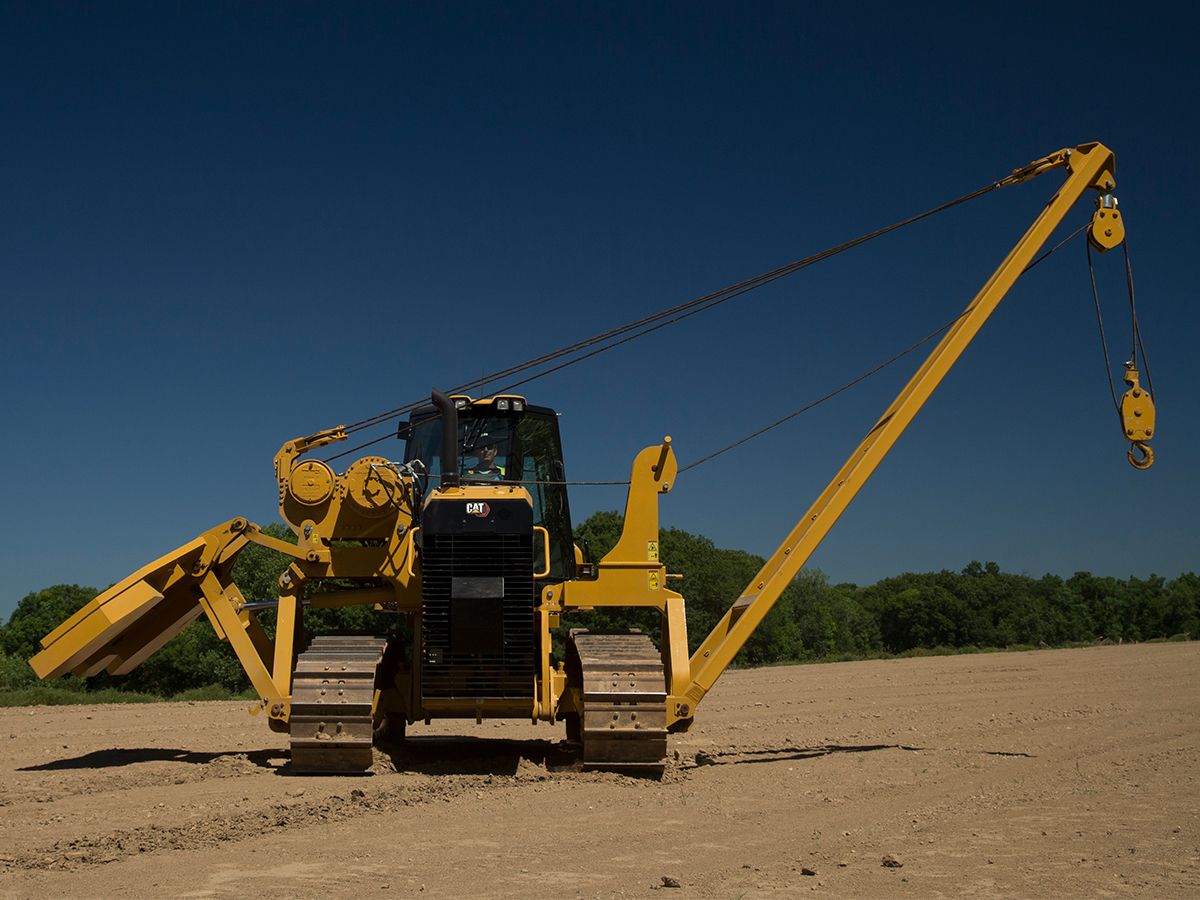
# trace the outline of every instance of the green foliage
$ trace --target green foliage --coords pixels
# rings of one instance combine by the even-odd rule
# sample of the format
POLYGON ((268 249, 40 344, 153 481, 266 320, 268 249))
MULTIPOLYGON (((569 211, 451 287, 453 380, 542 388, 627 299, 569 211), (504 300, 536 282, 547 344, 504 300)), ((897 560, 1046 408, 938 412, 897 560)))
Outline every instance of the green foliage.
POLYGON ((7 623, 0 628, 0 651, 26 659, 40 650, 39 641, 71 615, 96 596, 98 592, 93 588, 74 585, 56 585, 28 595, 21 600, 7 623))
MULTIPOLYGON (((869 586, 832 585, 818 569, 802 570, 736 657, 738 666, 802 661, 929 655, 1049 646, 1080 646, 1100 641, 1188 640, 1200 636, 1200 576, 1190 572, 1170 581, 1157 576, 1124 580, 1082 572, 1065 579, 1049 574, 1039 579, 1001 572, 996 563, 971 561, 961 572, 904 573, 869 586)), ((96 589, 74 585, 56 585, 26 596, 0 630, 0 706, 46 703, 141 702, 157 699, 201 700, 252 697, 246 676, 229 646, 219 640, 203 616, 126 677, 63 678, 52 684, 38 684, 26 660, 38 651, 38 641, 96 595, 96 589)), ((759 570, 764 559, 741 551, 717 548, 710 539, 673 528, 660 533, 660 554, 669 571, 684 576, 670 585, 686 597, 689 646, 693 652, 759 570)), ((251 544, 238 557, 232 575, 248 601, 273 601, 289 559, 268 549, 251 544)), ((305 610, 305 636, 341 632, 385 634, 398 620, 364 607, 305 610)), ((603 608, 564 616, 564 628, 555 638, 558 653, 566 627, 639 627, 657 641, 662 627, 656 610, 603 608)), ((603 558, 621 536, 622 516, 601 511, 578 526, 575 541, 587 546, 592 560, 603 558)), ((275 523, 265 533, 291 542, 291 531, 275 523)), ((274 633, 274 614, 268 610, 258 614, 269 635, 274 633)), ((310 583, 309 591, 335 589, 338 583, 310 583)))
MULTIPOLYGON (((819 569, 802 570, 741 650, 735 664, 754 665, 807 660, 828 660, 901 655, 932 655, 983 649, 1078 645, 1103 640, 1139 640, 1176 635, 1200 637, 1200 576, 1189 573, 1169 582, 1157 576, 1125 581, 1080 573, 1067 580, 1049 574, 1039 579, 1001 572, 996 563, 972 561, 960 572, 906 573, 863 588, 850 584, 831 585, 819 569)), ((761 567, 762 558, 739 551, 718 548, 707 538, 670 528, 661 532, 660 551, 668 569, 685 577, 670 585, 686 597, 689 644, 694 651, 761 567)), ((657 639, 660 628, 656 613, 647 611, 601 610, 569 617, 571 626, 598 627, 638 625, 657 639)), ((594 514, 577 529, 577 542, 587 541, 596 560, 614 546, 622 528, 622 517, 613 511, 594 514)))
POLYGON ((113 688, 94 690, 65 688, 54 684, 39 684, 12 691, 0 691, 0 707, 9 707, 47 705, 72 705, 106 703, 144 703, 162 701, 160 696, 113 688))
POLYGON ((9 691, 31 686, 36 682, 36 677, 23 656, 13 655, 0 651, 0 691, 9 691))

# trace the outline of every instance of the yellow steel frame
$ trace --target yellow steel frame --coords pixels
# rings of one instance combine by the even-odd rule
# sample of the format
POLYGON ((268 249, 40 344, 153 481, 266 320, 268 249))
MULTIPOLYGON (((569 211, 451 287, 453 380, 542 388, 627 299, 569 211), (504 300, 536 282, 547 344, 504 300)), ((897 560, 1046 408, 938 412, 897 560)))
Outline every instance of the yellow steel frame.
MULTIPOLYGON (((616 545, 596 566, 595 578, 571 581, 543 587, 541 613, 551 617, 542 628, 558 626, 558 614, 565 610, 582 610, 598 607, 652 607, 660 612, 662 619, 661 645, 669 695, 681 695, 690 679, 687 651, 688 643, 683 596, 665 586, 670 576, 660 558, 658 496, 671 490, 679 469, 669 436, 659 445, 646 448, 635 457, 631 472, 622 533, 616 545)), ((556 709, 566 682, 561 669, 551 673, 548 640, 543 642, 543 709, 556 709)), ((668 718, 671 722, 672 703, 678 696, 668 696, 668 718)), ((569 709, 578 705, 568 700, 569 709)))
POLYGON ((303 584, 309 578, 374 577, 386 573, 391 587, 316 593, 304 605, 322 607, 370 604, 382 609, 413 611, 420 606, 419 577, 412 572, 407 555, 415 553, 410 536, 398 534, 390 547, 330 547, 322 553, 263 534, 257 526, 239 517, 215 528, 139 570, 95 598, 41 641, 43 649, 29 661, 41 679, 71 673, 83 676, 127 673, 203 613, 220 639, 229 642, 262 702, 257 709, 268 709, 270 718, 285 722, 290 714, 291 679, 303 584), (229 575, 236 555, 252 542, 292 557, 294 562, 280 580, 275 639, 269 638, 229 575))

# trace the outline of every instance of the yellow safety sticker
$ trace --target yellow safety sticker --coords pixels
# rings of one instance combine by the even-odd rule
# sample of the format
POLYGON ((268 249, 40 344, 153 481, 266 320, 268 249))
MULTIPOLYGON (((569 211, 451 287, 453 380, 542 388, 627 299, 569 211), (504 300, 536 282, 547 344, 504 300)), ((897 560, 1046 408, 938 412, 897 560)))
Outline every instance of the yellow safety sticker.
POLYGON ((656 563, 659 559, 659 542, 656 540, 651 540, 647 542, 647 559, 656 563))
POLYGON ((656 591, 660 589, 659 574, 657 571, 650 571, 648 574, 648 580, 649 590, 656 591))

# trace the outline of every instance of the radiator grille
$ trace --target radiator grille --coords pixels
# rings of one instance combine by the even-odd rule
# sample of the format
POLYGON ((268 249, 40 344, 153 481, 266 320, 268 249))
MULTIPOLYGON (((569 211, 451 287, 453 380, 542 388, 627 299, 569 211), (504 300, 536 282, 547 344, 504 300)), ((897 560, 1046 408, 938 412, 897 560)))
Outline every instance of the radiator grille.
POLYGON ((423 650, 422 695, 427 698, 518 698, 531 696, 535 663, 535 638, 533 568, 533 539, 531 534, 424 534, 422 552, 423 610, 422 620, 423 650), (502 597, 456 598, 451 594, 454 579, 502 579, 502 597))

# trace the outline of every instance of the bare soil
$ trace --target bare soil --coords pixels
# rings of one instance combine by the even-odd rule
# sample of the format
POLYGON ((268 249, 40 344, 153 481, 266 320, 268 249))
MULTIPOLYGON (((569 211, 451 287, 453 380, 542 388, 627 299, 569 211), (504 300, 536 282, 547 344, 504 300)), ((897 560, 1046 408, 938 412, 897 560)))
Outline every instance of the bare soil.
POLYGON ((284 740, 237 702, 0 709, 0 897, 414 896, 610 897, 874 896, 1200 896, 1200 643, 1110 647, 772 668, 728 673, 701 707, 694 732, 671 737, 672 761, 661 781, 576 771, 556 728, 518 723, 443 722, 414 728, 402 755, 378 755, 373 777, 300 777, 288 773, 284 740))

